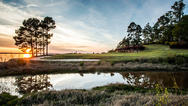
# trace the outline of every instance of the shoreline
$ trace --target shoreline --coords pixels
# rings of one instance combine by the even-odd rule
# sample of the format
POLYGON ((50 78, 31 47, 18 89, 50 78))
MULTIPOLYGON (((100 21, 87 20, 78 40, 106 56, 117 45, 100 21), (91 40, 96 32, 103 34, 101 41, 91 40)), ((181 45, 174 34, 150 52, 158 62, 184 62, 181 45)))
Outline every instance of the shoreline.
POLYGON ((188 69, 187 65, 176 65, 166 64, 146 63, 132 62, 122 63, 124 62, 116 63, 112 63, 103 61, 93 62, 84 61, 78 62, 74 62, 54 61, 32 61, 28 59, 12 59, 7 62, 4 62, 0 63, 0 77, 4 76, 23 75, 34 75, 38 74, 63 73, 85 73, 104 72, 117 72, 142 71, 146 71, 165 72, 171 72, 188 71, 188 69))

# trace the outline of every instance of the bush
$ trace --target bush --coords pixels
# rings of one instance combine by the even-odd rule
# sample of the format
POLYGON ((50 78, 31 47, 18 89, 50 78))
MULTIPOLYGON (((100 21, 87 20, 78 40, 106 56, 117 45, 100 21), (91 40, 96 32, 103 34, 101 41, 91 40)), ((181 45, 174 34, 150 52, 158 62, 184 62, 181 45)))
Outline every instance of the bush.
POLYGON ((23 59, 12 59, 7 62, 6 63, 7 66, 9 67, 13 67, 22 66, 26 65, 26 61, 23 59))
POLYGON ((122 48, 118 48, 114 51, 121 52, 128 52, 134 50, 135 51, 140 50, 144 50, 146 48, 142 45, 138 45, 140 46, 127 46, 122 48))
POLYGON ((91 91, 79 90, 66 90, 62 91, 52 91, 48 92, 36 93, 34 95, 28 96, 29 97, 23 99, 19 104, 20 105, 37 104, 42 104, 46 101, 48 101, 48 103, 53 103, 51 104, 57 106, 72 105, 84 105, 82 104, 89 105, 98 105, 100 103, 107 101, 111 96, 111 95, 104 92, 91 91))
POLYGON ((0 94, 0 104, 5 106, 9 105, 10 106, 16 105, 18 101, 18 97, 17 96, 13 96, 8 93, 4 92, 0 94))
POLYGON ((101 61, 98 61, 97 65, 101 65, 101 61))
POLYGON ((81 63, 80 61, 80 66, 83 66, 84 64, 83 60, 81 63))
POLYGON ((182 42, 181 43, 175 42, 169 42, 170 49, 171 48, 175 48, 184 49, 188 49, 188 43, 182 42))
POLYGON ((165 45, 168 45, 170 43, 167 41, 165 41, 165 45))
POLYGON ((179 65, 182 64, 186 63, 186 60, 184 56, 176 56, 175 59, 175 63, 179 65))

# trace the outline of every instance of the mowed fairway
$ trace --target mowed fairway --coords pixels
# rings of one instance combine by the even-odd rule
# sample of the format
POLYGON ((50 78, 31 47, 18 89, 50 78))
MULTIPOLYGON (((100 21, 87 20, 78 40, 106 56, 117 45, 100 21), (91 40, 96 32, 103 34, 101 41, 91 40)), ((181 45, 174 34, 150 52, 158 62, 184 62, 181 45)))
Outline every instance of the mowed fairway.
POLYGON ((110 61, 115 62, 126 61, 130 61, 138 59, 151 59, 160 58, 173 57, 178 55, 188 57, 188 49, 170 49, 169 46, 165 45, 161 45, 154 44, 150 45, 145 45, 146 49, 142 51, 129 53, 115 53, 117 52, 112 53, 96 54, 60 54, 49 57, 47 58, 50 59, 101 59, 103 61, 110 61))

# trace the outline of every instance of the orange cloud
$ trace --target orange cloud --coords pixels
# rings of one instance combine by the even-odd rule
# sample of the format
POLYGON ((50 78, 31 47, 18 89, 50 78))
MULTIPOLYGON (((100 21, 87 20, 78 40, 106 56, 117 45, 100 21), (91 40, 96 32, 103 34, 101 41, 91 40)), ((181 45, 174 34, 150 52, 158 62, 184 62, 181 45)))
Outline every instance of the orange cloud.
POLYGON ((0 53, 20 53, 20 52, 17 47, 17 46, 14 45, 14 41, 12 37, 8 35, 4 34, 0 34, 0 53))

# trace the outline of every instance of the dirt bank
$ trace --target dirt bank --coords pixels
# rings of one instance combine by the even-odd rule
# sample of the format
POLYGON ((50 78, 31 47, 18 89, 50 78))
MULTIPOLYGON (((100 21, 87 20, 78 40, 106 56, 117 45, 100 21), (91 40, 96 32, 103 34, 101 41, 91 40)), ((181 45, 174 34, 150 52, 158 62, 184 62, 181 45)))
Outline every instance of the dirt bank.
POLYGON ((188 69, 187 65, 177 65, 163 64, 143 63, 134 62, 122 63, 116 63, 116 64, 108 62, 100 62, 102 61, 96 62, 71 62, 51 61, 33 61, 25 59, 13 59, 7 62, 1 63, 0 64, 0 76, 14 75, 29 74, 36 74, 55 73, 66 73, 81 72, 85 73, 90 72, 113 72, 132 71, 184 71, 188 70, 188 69))

